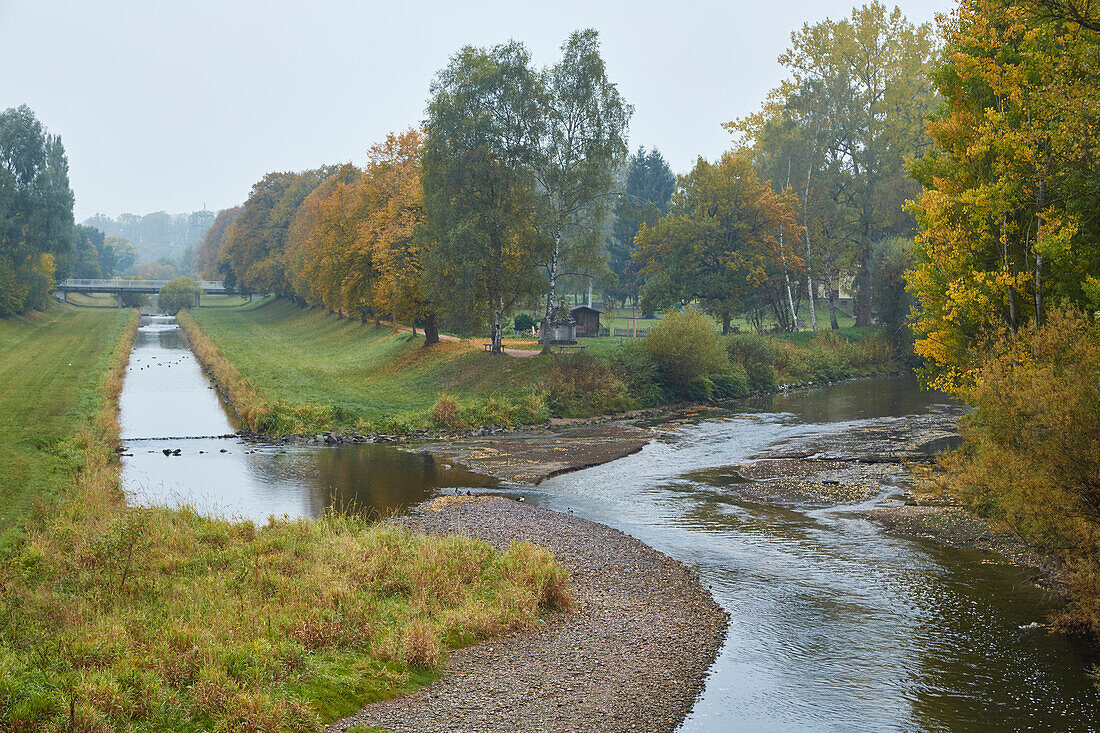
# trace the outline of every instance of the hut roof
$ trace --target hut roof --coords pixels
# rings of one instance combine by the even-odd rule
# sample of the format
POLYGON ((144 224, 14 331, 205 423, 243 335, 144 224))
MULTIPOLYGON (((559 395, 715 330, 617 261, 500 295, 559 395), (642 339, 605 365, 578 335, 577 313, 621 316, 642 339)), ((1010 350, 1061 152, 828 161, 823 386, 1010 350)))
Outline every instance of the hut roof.
POLYGON ((579 311, 587 311, 595 313, 601 313, 601 311, 590 307, 585 305, 579 305, 581 306, 576 306, 570 309, 570 313, 575 313, 579 311))

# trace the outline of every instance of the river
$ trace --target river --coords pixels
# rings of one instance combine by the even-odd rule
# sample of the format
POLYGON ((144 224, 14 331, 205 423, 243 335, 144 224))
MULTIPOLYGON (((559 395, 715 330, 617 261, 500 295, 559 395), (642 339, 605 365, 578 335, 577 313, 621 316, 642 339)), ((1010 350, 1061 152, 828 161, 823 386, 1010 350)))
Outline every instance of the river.
MULTIPOLYGON (((919 392, 910 380, 873 380, 781 396, 747 406, 744 411, 673 427, 633 456, 549 480, 536 489, 514 490, 433 457, 384 446, 319 447, 254 444, 234 438, 199 437, 231 433, 233 427, 170 318, 145 318, 136 343, 120 403, 127 456, 123 468, 123 484, 137 502, 192 502, 202 511, 263 521, 268 515, 316 516, 331 505, 385 515, 457 486, 524 495, 527 500, 613 526, 692 566, 730 616, 729 636, 682 731, 860 731, 1091 730, 1100 726, 1100 699, 1086 671, 1090 663, 1065 638, 1028 625, 1043 619, 1052 599, 1028 581, 1028 572, 981 553, 893 536, 849 512, 856 506, 830 508, 782 507, 739 500, 715 478, 777 444, 824 450, 869 428, 897 425, 932 413, 949 414, 960 409, 937 395, 919 392)), ((882 499, 897 490, 885 484, 882 499)))

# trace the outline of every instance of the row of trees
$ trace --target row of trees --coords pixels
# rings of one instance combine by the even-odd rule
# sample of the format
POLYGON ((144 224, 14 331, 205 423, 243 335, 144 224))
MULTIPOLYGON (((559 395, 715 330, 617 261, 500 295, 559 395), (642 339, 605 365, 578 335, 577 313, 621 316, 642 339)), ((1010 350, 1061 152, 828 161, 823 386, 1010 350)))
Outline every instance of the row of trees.
POLYGON ((439 319, 458 330, 472 330, 490 322, 494 349, 500 349, 504 316, 512 309, 540 300, 550 312, 563 278, 605 279, 609 273, 602 248, 607 215, 615 203, 616 176, 627 160, 626 129, 632 111, 607 77, 595 31, 575 32, 563 46, 560 63, 546 69, 535 68, 524 45, 514 42, 487 49, 463 48, 434 80, 425 128, 392 135, 371 150, 366 167, 332 166, 299 173, 272 173, 256 184, 242 208, 219 213, 198 254, 204 273, 213 269, 244 290, 274 293, 359 318, 390 316, 423 324, 430 344, 436 339, 439 319))

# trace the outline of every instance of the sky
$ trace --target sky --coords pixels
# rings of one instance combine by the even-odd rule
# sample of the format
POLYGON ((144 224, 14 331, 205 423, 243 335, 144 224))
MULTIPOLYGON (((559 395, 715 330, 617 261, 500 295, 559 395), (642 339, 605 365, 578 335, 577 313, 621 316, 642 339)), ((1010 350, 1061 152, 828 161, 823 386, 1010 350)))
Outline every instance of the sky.
MULTIPOLYGON (((631 146, 659 147, 676 172, 687 171, 699 155, 713 159, 729 148, 732 140, 721 123, 752 113, 785 75, 777 60, 801 24, 848 15, 855 0, 622 0, 562 0, 533 4, 520 0, 462 1, 247 0, 0 0, 0 109, 27 103, 51 132, 60 135, 68 153, 77 221, 97 213, 216 210, 244 202, 252 185, 268 171, 306 169, 329 163, 364 162, 366 149, 389 133, 416 125, 423 119, 432 76, 464 45, 487 46, 513 39, 525 42, 538 66, 553 65, 569 32, 589 26, 599 31, 609 77, 636 111, 630 125, 631 146)), ((911 21, 924 22, 954 7, 954 0, 901 0, 897 3, 911 21)))

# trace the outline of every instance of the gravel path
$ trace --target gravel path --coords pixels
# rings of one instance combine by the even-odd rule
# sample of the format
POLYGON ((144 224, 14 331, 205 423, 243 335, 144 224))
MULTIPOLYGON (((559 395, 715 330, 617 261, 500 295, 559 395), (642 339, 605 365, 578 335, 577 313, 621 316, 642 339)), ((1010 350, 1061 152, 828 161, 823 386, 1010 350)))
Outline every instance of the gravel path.
POLYGON ((376 726, 392 731, 601 731, 673 731, 687 714, 725 637, 726 617, 690 569, 619 531, 569 515, 541 509, 508 499, 483 497, 463 501, 448 497, 405 521, 416 530, 438 533, 463 533, 480 538, 499 548, 524 538, 548 548, 571 573, 578 611, 549 618, 545 630, 512 635, 452 653, 441 679, 410 695, 376 703, 328 728, 342 732, 355 725, 376 726))

